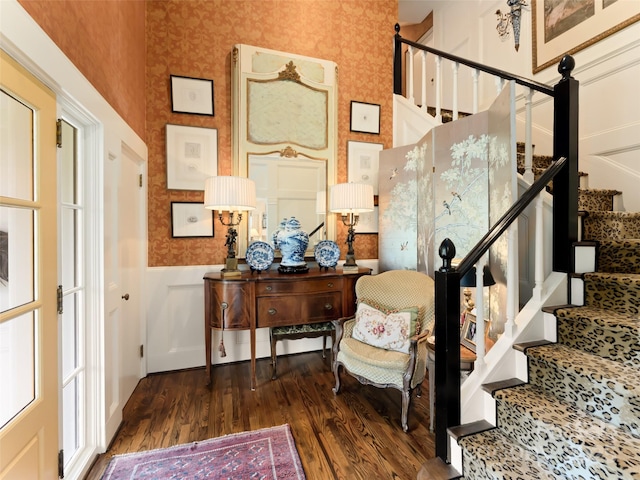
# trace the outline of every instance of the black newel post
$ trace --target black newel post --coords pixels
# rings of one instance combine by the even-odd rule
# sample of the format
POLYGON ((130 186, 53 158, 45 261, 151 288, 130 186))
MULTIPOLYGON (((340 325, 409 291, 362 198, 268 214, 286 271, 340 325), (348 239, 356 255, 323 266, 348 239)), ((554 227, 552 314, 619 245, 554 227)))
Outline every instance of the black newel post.
POLYGON ((568 162, 553 179, 553 271, 570 272, 572 268, 570 263, 572 243, 578 240, 578 140, 578 122, 579 82, 570 75, 575 66, 575 60, 567 54, 559 63, 558 70, 562 75, 562 79, 554 87, 554 133, 553 154, 554 158, 566 157, 568 162))
POLYGON ((393 90, 395 94, 402 95, 402 46, 401 37, 399 33, 400 29, 400 25, 396 23, 395 27, 394 44, 394 61, 393 69, 394 81, 394 85, 393 90))
POLYGON ((436 388, 435 397, 435 426, 436 456, 449 463, 447 428, 460 425, 460 301, 460 275, 450 264, 455 255, 455 247, 452 241, 446 238, 439 248, 439 255, 443 261, 443 266, 435 274, 435 384, 436 388))

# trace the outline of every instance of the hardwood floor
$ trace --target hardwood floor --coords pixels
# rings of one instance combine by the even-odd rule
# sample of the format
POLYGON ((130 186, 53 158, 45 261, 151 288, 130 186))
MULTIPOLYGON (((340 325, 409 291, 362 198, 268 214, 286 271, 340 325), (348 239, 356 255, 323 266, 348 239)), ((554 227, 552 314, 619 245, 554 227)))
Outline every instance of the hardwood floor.
POLYGON ((340 394, 333 395, 334 377, 329 367, 329 359, 323 360, 320 351, 295 355, 278 357, 278 379, 272 382, 270 361, 264 358, 257 361, 257 391, 250 391, 250 366, 248 362, 213 367, 213 388, 206 387, 204 368, 150 375, 140 381, 125 409, 123 423, 108 451, 99 457, 85 479, 98 480, 112 455, 165 447, 240 432, 289 423, 308 480, 342 479, 346 480, 415 479, 422 463, 435 455, 434 436, 428 429, 429 419, 428 380, 424 381, 422 398, 413 398, 409 419, 409 433, 403 433, 400 422, 401 394, 396 390, 363 386, 350 376, 344 375, 340 394))

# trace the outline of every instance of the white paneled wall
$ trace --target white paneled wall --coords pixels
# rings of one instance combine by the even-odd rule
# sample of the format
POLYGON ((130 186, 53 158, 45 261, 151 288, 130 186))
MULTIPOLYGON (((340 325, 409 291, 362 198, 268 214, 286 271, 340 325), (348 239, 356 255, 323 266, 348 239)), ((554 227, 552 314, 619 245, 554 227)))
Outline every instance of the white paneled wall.
MULTIPOLYGON (((147 269, 146 281, 147 315, 147 332, 146 351, 147 369, 149 373, 205 366, 204 322, 204 286, 203 277, 207 272, 220 271, 222 265, 210 266, 157 267, 147 269)), ((220 357, 218 350, 221 332, 214 329, 212 336, 212 363, 216 364, 250 360, 250 341, 249 331, 224 331, 224 341, 227 357, 220 357)), ((318 350, 322 348, 322 338, 315 338, 278 342, 277 351, 279 355, 318 350)), ((256 331, 256 358, 270 357, 270 349, 268 329, 264 328, 256 331)), ((358 260, 359 266, 372 268, 373 274, 377 273, 377 260, 358 260)))

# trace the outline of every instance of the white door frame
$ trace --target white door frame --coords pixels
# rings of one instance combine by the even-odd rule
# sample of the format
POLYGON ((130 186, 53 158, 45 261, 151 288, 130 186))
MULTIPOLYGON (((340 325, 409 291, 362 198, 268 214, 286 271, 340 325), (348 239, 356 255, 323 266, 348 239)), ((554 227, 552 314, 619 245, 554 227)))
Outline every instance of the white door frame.
MULTIPOLYGON (((36 77, 55 92, 59 99, 65 98, 85 112, 88 117, 95 120, 94 130, 96 141, 91 147, 93 178, 100 179, 104 171, 105 156, 109 151, 118 152, 123 148, 127 148, 146 163, 148 156, 147 148, 144 142, 96 90, 26 11, 16 0, 1 0, 0 5, 0 47, 6 51, 36 77)), ((91 192, 96 211, 94 216, 97 223, 91 226, 93 247, 99 254, 99 258, 89 259, 95 272, 104 267, 104 226, 99 207, 103 198, 103 189, 99 186, 91 192)), ((99 275, 92 287, 97 297, 90 313, 97 319, 95 335, 100 346, 104 345, 105 288, 103 275, 99 275)), ((96 396, 100 411, 104 413, 104 377, 92 387, 90 394, 96 396)), ((98 451, 104 452, 111 440, 103 428, 98 428, 96 433, 99 438, 98 451)), ((97 370, 103 372, 104 351, 100 349, 99 356, 94 359, 97 370)), ((146 267, 146 244, 144 245, 143 262, 146 267)), ((146 221, 142 228, 146 240, 146 221)), ((98 423, 103 427, 104 415, 98 423)), ((142 324, 147 315, 140 315, 142 324)), ((146 200, 143 213, 146 217, 146 200)), ((86 465, 85 472, 91 465, 86 465)))
MULTIPOLYGON (((82 162, 81 175, 77 181, 82 191, 84 211, 83 230, 79 233, 83 238, 84 256, 83 254, 84 300, 83 319, 97 319, 97 321, 85 323, 85 341, 81 348, 84 352, 86 368, 84 393, 85 397, 86 414, 84 426, 84 447, 65 471, 65 476, 72 478, 80 478, 85 473, 84 469, 103 448, 101 448, 105 436, 104 423, 102 419, 104 388, 104 370, 101 358, 102 306, 101 294, 104 274, 103 264, 100 260, 103 256, 103 227, 100 213, 103 208, 103 186, 99 172, 102 165, 99 144, 100 131, 98 122, 80 106, 66 97, 59 97, 58 102, 58 116, 77 128, 78 136, 78 160, 82 162)), ((59 403, 62 407, 62 396, 59 403)), ((62 427, 60 433, 62 439, 62 427)))

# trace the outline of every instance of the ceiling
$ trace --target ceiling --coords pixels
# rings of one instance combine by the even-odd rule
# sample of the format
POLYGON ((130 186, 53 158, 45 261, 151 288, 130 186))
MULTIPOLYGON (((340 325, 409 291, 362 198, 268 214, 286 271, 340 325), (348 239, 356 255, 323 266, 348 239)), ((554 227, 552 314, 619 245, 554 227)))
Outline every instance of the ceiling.
POLYGON ((400 25, 415 24, 422 22, 424 19, 433 8, 434 0, 398 0, 398 22, 400 25))

